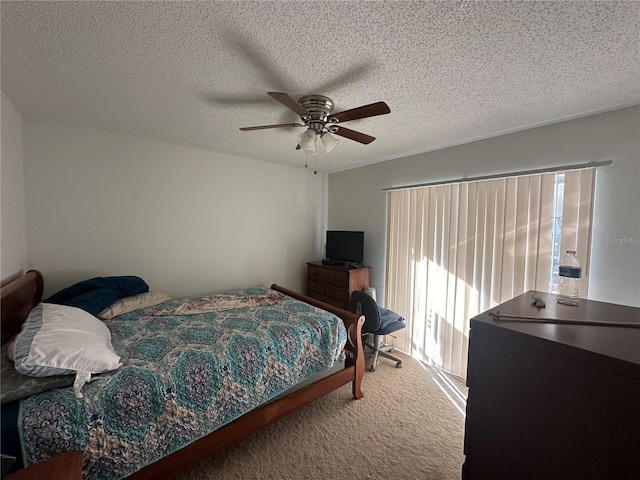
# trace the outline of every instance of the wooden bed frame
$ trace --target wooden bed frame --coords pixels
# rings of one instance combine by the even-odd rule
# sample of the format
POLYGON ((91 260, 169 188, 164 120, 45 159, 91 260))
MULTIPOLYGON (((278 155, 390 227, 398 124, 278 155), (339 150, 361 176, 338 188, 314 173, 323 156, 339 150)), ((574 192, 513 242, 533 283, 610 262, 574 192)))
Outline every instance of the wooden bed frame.
MULTIPOLYGON (((323 309, 336 315, 342 319, 348 332, 348 338, 346 346, 347 356, 344 369, 338 371, 313 383, 259 407, 204 437, 138 471, 128 478, 134 480, 172 478, 187 467, 204 459, 281 418, 348 383, 352 383, 352 392, 355 399, 362 399, 361 383, 364 373, 365 364, 361 336, 361 329, 365 318, 301 294, 273 284, 271 288, 287 295, 323 309)), ((37 270, 31 270, 1 289, 1 336, 3 344, 19 331, 32 308, 42 300, 44 283, 42 275, 37 270)))

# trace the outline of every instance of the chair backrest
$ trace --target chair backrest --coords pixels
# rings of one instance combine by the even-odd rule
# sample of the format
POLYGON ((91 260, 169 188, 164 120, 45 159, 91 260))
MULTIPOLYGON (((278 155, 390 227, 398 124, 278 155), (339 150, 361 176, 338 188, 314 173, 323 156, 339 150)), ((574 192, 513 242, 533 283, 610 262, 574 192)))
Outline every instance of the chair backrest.
POLYGON ((372 297, 365 293, 360 291, 353 291, 351 298, 351 312, 366 316, 365 317, 365 322, 362 328, 362 333, 368 333, 375 332, 381 328, 381 318, 379 309, 377 303, 372 297))

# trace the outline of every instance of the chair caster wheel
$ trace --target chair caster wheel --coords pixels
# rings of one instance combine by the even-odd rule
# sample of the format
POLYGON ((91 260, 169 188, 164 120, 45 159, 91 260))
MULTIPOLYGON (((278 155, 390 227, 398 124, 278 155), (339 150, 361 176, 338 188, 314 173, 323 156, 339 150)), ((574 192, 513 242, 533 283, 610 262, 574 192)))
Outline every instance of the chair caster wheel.
POLYGON ((372 372, 375 372, 376 370, 376 369, 375 365, 371 365, 370 369, 368 369, 372 372))
POLYGON ((399 362, 396 363, 396 368, 402 368, 402 362, 401 361, 399 362))

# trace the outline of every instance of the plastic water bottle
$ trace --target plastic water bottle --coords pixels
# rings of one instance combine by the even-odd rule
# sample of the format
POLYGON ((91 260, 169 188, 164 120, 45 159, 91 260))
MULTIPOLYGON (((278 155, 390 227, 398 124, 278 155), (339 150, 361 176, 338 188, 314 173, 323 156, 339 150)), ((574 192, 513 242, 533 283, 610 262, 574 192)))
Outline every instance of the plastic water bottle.
POLYGON ((580 289, 581 267, 576 255, 576 251, 571 250, 567 250, 565 255, 561 261, 559 267, 559 275, 558 294, 557 301, 563 304, 577 306, 580 295, 580 289))

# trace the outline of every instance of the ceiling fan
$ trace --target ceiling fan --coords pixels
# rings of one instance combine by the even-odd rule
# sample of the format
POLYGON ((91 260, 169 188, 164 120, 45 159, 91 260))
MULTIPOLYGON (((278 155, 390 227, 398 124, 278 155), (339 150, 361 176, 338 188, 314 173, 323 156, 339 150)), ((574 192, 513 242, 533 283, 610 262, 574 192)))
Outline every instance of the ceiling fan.
POLYGON ((364 144, 368 144, 375 140, 375 137, 343 127, 338 123, 391 113, 389 107, 382 101, 332 114, 334 103, 330 98, 322 95, 312 95, 304 96, 297 102, 286 93, 276 92, 267 92, 270 96, 300 116, 302 123, 292 123, 246 127, 239 128, 243 131, 289 127, 307 127, 306 131, 298 136, 298 144, 296 149, 315 150, 315 143, 319 135, 328 153, 339 141, 329 134, 337 135, 364 144))

